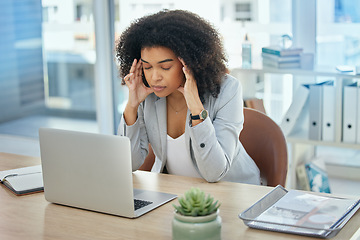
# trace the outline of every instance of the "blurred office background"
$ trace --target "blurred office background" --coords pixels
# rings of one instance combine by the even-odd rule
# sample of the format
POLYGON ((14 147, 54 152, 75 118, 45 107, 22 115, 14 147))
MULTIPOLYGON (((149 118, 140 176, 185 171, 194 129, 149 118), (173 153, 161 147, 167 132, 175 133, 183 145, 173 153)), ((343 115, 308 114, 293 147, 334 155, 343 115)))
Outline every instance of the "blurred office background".
MULTIPOLYGON (((229 62, 229 68, 241 67, 241 45, 247 33, 252 44, 253 62, 261 61, 261 48, 268 45, 278 44, 283 34, 292 35, 292 26, 296 16, 303 14, 303 10, 295 6, 315 1, 289 0, 212 0, 210 5, 208 0, 156 0, 152 1, 132 0, 15 0, 0 2, 0 151, 13 152, 23 154, 38 155, 38 127, 50 127, 109 134, 114 134, 127 98, 127 90, 120 83, 114 59, 114 42, 124 29, 136 18, 165 9, 183 9, 193 11, 213 23, 222 35, 229 62)), ((360 65, 360 2, 356 0, 317 0, 315 5, 316 17, 313 23, 316 28, 316 36, 312 37, 316 45, 315 54, 316 64, 329 66, 344 65, 360 65)), ((290 102, 282 99, 282 103, 266 106, 269 114, 279 123, 290 102)), ((279 91, 289 100, 293 96, 286 89, 275 82, 272 86, 274 92, 279 91)), ((285 82, 289 76, 283 76, 285 82)))

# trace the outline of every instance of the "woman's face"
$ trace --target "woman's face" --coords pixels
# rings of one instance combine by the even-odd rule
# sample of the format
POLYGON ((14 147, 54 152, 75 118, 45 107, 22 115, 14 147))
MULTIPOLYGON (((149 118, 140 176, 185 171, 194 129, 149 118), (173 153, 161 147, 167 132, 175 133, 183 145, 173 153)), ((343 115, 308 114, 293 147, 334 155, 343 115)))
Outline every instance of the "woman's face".
POLYGON ((143 70, 147 81, 149 85, 154 91, 155 94, 159 97, 165 97, 171 94, 179 88, 179 86, 183 84, 185 78, 182 69, 183 66, 179 60, 175 55, 173 51, 168 48, 164 47, 149 47, 141 49, 141 58, 143 70))

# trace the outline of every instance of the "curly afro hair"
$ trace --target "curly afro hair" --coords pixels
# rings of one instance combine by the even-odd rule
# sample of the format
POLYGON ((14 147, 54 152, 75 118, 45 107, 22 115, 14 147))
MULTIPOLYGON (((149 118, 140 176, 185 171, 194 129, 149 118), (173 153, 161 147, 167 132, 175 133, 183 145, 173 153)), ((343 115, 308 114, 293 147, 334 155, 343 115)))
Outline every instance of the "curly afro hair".
POLYGON ((120 77, 126 76, 129 72, 134 59, 141 59, 141 49, 148 47, 155 47, 160 46, 169 48, 179 57, 183 59, 187 66, 192 72, 197 83, 200 98, 203 100, 205 93, 209 93, 216 98, 220 91, 221 80, 226 71, 226 65, 227 60, 225 56, 222 43, 218 33, 211 24, 197 15, 188 11, 180 10, 164 10, 155 14, 146 16, 139 19, 134 22, 122 33, 117 42, 116 47, 116 58, 120 64, 120 77))

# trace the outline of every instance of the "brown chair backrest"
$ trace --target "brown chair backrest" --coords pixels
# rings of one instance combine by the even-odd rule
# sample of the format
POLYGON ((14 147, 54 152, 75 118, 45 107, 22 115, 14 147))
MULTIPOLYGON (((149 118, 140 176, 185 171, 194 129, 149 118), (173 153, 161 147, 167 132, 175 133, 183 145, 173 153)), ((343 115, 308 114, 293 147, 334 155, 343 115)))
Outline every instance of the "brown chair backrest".
POLYGON ((147 171, 151 171, 153 165, 155 161, 155 154, 154 154, 151 146, 149 143, 149 152, 147 156, 144 161, 144 162, 139 168, 139 170, 147 171))
POLYGON ((265 180, 264 185, 273 186, 281 185, 285 187, 288 165, 287 146, 285 138, 281 129, 270 117, 256 110, 248 108, 244 108, 244 125, 239 137, 240 141, 247 152, 255 162, 259 168, 262 179, 265 180))

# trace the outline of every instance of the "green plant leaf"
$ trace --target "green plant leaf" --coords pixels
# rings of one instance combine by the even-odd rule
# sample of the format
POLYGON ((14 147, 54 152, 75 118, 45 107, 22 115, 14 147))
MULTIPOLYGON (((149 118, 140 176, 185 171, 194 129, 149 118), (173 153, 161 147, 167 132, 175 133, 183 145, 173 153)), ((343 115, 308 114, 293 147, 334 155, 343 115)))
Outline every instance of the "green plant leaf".
POLYGON ((178 198, 178 199, 180 206, 177 206, 173 205, 177 212, 178 212, 183 215, 188 216, 203 216, 208 215, 214 212, 216 212, 220 205, 218 201, 214 202, 214 199, 210 194, 206 195, 203 191, 198 188, 193 187, 186 192, 185 192, 183 197, 178 198))

